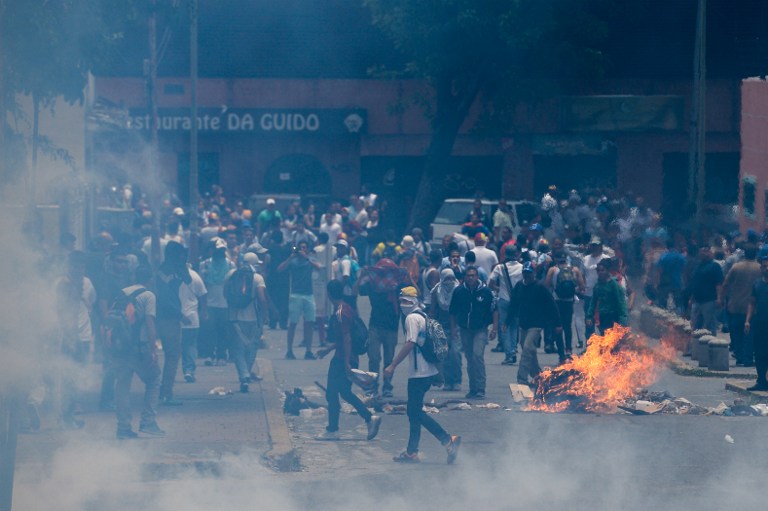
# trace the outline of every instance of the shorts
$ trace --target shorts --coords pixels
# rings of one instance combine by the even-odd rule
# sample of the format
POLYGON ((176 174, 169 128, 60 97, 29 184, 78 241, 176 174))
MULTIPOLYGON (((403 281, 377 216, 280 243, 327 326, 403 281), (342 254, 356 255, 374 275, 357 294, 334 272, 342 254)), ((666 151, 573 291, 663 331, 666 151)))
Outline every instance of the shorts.
POLYGON ((309 295, 291 294, 289 297, 289 305, 288 318, 290 323, 298 323, 299 319, 303 315, 305 321, 315 321, 315 301, 313 295, 309 295))

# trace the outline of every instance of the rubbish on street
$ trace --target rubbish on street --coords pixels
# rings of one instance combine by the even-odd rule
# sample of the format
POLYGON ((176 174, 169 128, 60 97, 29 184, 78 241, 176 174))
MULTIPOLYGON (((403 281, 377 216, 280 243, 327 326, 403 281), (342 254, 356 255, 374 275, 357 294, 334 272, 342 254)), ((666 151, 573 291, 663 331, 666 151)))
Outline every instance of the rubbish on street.
POLYGON ((423 411, 424 411, 429 414, 435 414, 439 413, 439 409, 435 407, 425 406, 423 407, 423 411))
POLYGON ((502 407, 498 404, 494 403, 490 402, 492 403, 488 403, 476 405, 476 408, 495 409, 499 409, 502 407))
POLYGON ((211 395, 225 396, 226 395, 233 394, 233 390, 228 390, 224 387, 222 386, 218 386, 209 390, 208 394, 211 395))
POLYGON ((462 403, 455 404, 448 407, 449 410, 471 410, 472 406, 468 403, 464 402, 460 402, 462 403))
POLYGON ((528 385, 518 384, 509 384, 509 387, 512 394, 513 400, 516 402, 526 402, 530 401, 533 397, 533 392, 528 385))
POLYGON ((725 441, 731 444, 734 444, 734 439, 730 435, 726 434, 724 438, 725 441))

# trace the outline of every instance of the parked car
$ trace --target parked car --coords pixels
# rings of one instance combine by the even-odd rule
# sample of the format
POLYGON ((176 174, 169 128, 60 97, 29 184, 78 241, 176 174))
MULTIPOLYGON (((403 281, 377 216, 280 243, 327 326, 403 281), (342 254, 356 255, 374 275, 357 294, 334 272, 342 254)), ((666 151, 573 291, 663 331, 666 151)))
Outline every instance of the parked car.
MULTIPOLYGON (((432 241, 439 244, 445 235, 461 231, 461 227, 466 221, 476 199, 468 198, 451 198, 445 200, 430 226, 432 241)), ((538 212, 538 205, 534 202, 519 200, 507 200, 513 227, 513 238, 520 234, 522 222, 531 222, 538 212)), ((490 200, 482 199, 482 206, 488 218, 492 218, 498 207, 498 200, 490 200)), ((492 230, 492 224, 486 227, 492 230)))

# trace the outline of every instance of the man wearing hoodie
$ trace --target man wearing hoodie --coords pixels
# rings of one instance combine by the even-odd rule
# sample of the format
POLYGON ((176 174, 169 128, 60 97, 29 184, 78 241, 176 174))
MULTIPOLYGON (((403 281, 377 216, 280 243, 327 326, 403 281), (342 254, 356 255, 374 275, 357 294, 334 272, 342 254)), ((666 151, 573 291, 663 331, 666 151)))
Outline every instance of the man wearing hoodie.
POLYGON ((451 335, 456 336, 457 330, 460 335, 462 347, 467 361, 467 369, 469 384, 467 399, 485 399, 486 375, 484 356, 485 348, 489 340, 495 340, 498 328, 498 312, 492 291, 480 281, 477 267, 469 266, 465 270, 464 283, 454 290, 449 311, 451 316, 451 335), (490 332, 487 328, 491 325, 490 332))

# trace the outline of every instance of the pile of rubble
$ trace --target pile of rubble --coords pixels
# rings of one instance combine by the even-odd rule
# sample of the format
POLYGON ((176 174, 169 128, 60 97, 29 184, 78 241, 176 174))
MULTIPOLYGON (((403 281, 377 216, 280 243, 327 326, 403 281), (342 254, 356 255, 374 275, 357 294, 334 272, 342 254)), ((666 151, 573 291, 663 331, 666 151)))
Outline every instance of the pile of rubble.
POLYGON ((705 407, 695 404, 684 398, 671 396, 668 392, 658 392, 642 391, 635 398, 626 400, 617 406, 617 412, 629 413, 637 415, 662 414, 685 415, 709 415, 732 416, 768 416, 768 405, 763 404, 747 405, 743 399, 737 399, 729 406, 722 402, 716 407, 705 407))

